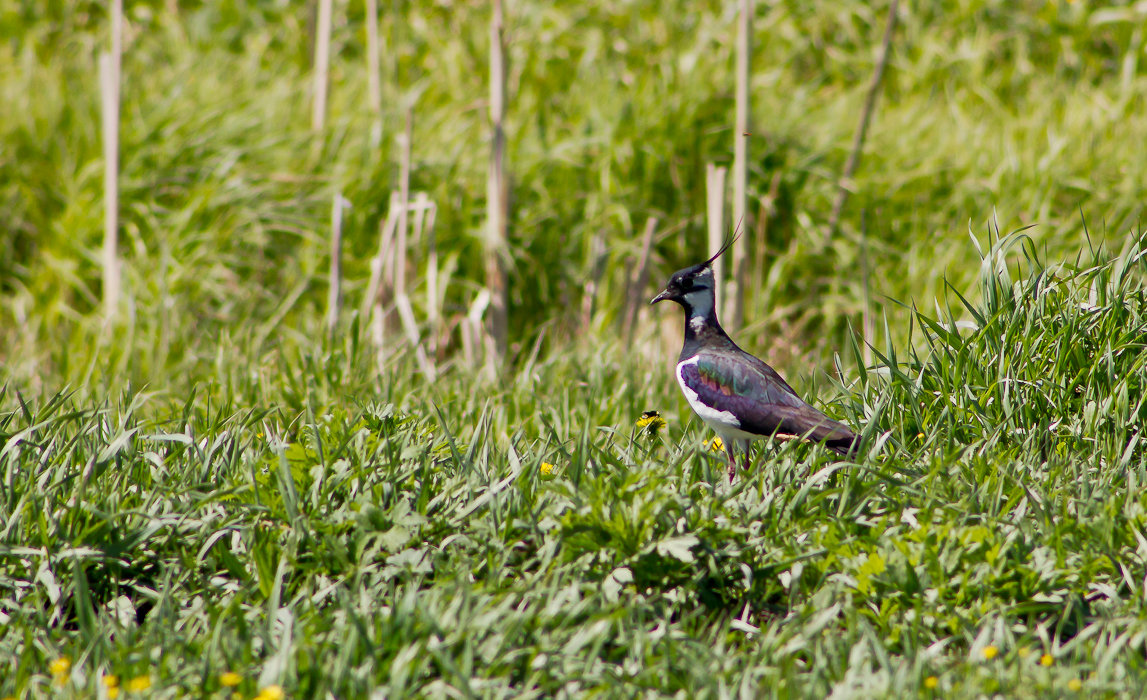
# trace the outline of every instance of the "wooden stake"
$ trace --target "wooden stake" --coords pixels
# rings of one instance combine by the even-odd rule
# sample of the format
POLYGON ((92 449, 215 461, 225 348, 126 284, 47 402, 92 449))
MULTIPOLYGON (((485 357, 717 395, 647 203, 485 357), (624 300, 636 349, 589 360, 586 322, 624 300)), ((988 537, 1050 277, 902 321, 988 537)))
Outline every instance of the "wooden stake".
POLYGON ((752 283, 752 288, 763 295, 756 300, 757 308, 768 308, 770 304, 768 296, 766 268, 769 260, 769 226, 771 221, 776 215, 779 192, 783 171, 777 168, 771 177, 768 193, 759 198, 759 215, 756 221, 756 250, 755 254, 756 264, 753 270, 752 283))
POLYGON ((414 193, 413 198, 409 205, 409 211, 414 214, 414 220, 411 227, 411 237, 410 244, 417 249, 421 246, 426 226, 427 216, 431 209, 435 209, 435 205, 430 199, 426 192, 421 191, 414 193))
POLYGON ((121 292, 121 273, 118 255, 118 166, 119 116, 122 44, 122 0, 112 0, 110 10, 111 36, 111 52, 100 54, 99 65, 101 93, 105 191, 104 196, 104 236, 102 254, 104 315, 107 322, 115 318, 121 292))
POLYGON ((396 308, 408 341, 413 349, 417 365, 426 378, 433 381, 436 376, 435 368, 430 362, 421 343, 421 337, 417 327, 417 323, 407 294, 400 290, 396 296, 396 308))
POLYGON ((366 293, 362 315, 370 319, 371 337, 381 358, 383 351, 387 318, 385 302, 390 296, 386 288, 393 273, 393 242, 398 216, 398 196, 396 192, 391 192, 387 218, 380 225, 380 240, 378 253, 371 262, 371 277, 366 293))
POLYGON ((313 79, 312 130, 320 133, 324 127, 326 110, 332 16, 332 0, 318 0, 318 24, 316 34, 313 79))
MULTIPOLYGON (((488 311, 491 295, 487 289, 482 289, 477 294, 463 323, 468 329, 470 351, 466 350, 467 336, 463 336, 464 348, 464 353, 467 357, 467 361, 472 366, 476 366, 478 359, 476 352, 479 341, 488 342, 490 335, 483 331, 483 319, 488 311)), ((490 360, 489 354, 490 348, 486 347, 486 364, 489 368, 490 360)))
POLYGON ((400 162, 399 201, 396 256, 393 283, 393 288, 399 293, 406 293, 406 281, 405 274, 408 242, 411 164, 412 124, 412 108, 408 107, 405 114, 405 128, 400 143, 401 158, 400 162))
POLYGON ((333 345, 341 310, 342 299, 341 280, 342 271, 341 258, 342 236, 342 218, 343 208, 351 205, 340 193, 334 196, 331 217, 331 237, 330 266, 328 292, 327 336, 333 345))
POLYGON ((862 319, 862 330, 864 341, 864 360, 866 368, 872 366, 872 349, 874 345, 874 320, 872 312, 872 308, 867 243, 867 208, 861 211, 861 227, 859 253, 862 278, 862 284, 864 295, 864 307, 862 319))
POLYGON ((881 50, 869 88, 848 159, 838 185, 838 190, 825 236, 825 246, 829 245, 837 232, 840 218, 852 185, 852 177, 859 163, 860 154, 864 144, 868 127, 880 89, 890 53, 891 44, 897 21, 898 11, 898 0, 891 0, 888 17, 881 50))
POLYGON ((425 193, 420 193, 417 201, 420 206, 424 206, 425 216, 419 231, 425 231, 427 242, 426 287, 426 300, 430 356, 437 362, 438 356, 438 343, 441 330, 440 325, 441 314, 438 290, 438 257, 434 227, 436 218, 436 205, 430 201, 425 193))
MULTIPOLYGON (((706 170, 707 178, 707 215, 709 255, 715 254, 724 243, 725 235, 723 218, 724 210, 725 184, 727 169, 708 162, 706 170)), ((722 288, 725 278, 725 255, 715 261, 713 268, 716 300, 718 315, 722 316, 722 311, 725 307, 725 298, 722 288)))
POLYGON ((727 296, 730 302, 726 307, 732 310, 731 325, 732 329, 741 329, 744 321, 744 295, 748 272, 749 232, 751 228, 747 219, 747 171, 750 104, 749 84, 752 41, 751 25, 754 14, 754 0, 739 0, 739 10, 737 42, 736 89, 736 117, 733 174, 733 195, 732 214, 733 224, 742 234, 734 241, 731 253, 734 270, 727 296))
POLYGON ((462 352, 463 360, 467 367, 472 367, 476 364, 475 360, 476 346, 473 336, 472 326, 468 317, 462 316, 458 325, 462 346, 462 352))
MULTIPOLYGON (((421 337, 416 324, 412 307, 405 290, 401 291, 397 298, 399 312, 409 339, 415 344, 416 359, 425 376, 431 379, 436 378, 436 359, 435 355, 437 324, 437 314, 434 306, 437 302, 436 294, 431 291, 431 285, 436 285, 436 253, 432 262, 435 267, 432 280, 428 263, 427 295, 428 305, 428 334, 430 338, 430 354, 422 345, 421 337)), ((415 214, 411 236, 415 248, 419 246, 428 224, 433 228, 435 207, 425 192, 418 192, 407 209, 415 214)))
POLYGON ((492 352, 488 358, 487 367, 492 375, 502 366, 507 349, 508 304, 506 272, 504 258, 507 242, 508 190, 505 173, 505 136, 504 129, 505 99, 505 74, 502 0, 493 0, 490 28, 490 50, 489 59, 491 146, 487 186, 486 276, 490 297, 487 346, 492 352))
MULTIPOLYGON (((378 28, 378 0, 365 0, 367 40, 368 105, 375 120, 375 124, 381 136, 382 104, 380 70, 380 46, 378 28)), ((377 145, 377 141, 372 145, 377 145)))

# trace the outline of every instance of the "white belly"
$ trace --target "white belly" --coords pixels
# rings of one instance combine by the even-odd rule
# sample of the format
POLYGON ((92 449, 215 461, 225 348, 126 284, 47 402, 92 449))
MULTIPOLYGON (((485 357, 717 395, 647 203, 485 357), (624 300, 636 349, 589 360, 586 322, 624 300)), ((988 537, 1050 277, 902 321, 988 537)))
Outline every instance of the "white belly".
POLYGON ((699 400, 698 394, 685 384, 682 374, 682 370, 685 366, 697 364, 699 360, 696 357, 683 361, 677 365, 676 378, 689 404, 696 414, 726 442, 736 441, 743 442, 762 438, 763 436, 743 431, 739 420, 730 411, 721 411, 706 405, 699 400))

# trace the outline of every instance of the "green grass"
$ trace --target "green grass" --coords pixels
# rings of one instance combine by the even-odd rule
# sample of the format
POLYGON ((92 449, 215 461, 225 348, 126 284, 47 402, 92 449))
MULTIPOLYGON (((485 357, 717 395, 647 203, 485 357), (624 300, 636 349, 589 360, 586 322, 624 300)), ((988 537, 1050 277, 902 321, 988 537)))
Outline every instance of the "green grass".
MULTIPOLYGON (((437 200, 448 321, 466 313, 478 292, 485 183, 485 5, 387 4, 382 22, 384 105, 379 141, 364 102, 362 2, 337 3, 330 128, 309 134, 308 14, 298 4, 253 0, 217 3, 127 2, 121 212, 126 303, 113 327, 100 320, 101 163, 94 59, 107 35, 102 2, 0 4, 0 201, 6 233, 0 243, 0 697, 99 697, 102 675, 116 674, 124 696, 232 697, 222 674, 238 672, 243 698, 278 684, 292 697, 533 696, 1136 697, 1147 673, 1144 402, 1147 325, 1142 232, 1144 96, 1142 12, 1072 3, 967 1, 907 8, 840 237, 826 250, 822 236, 887 10, 842 1, 758 4, 750 197, 757 219, 744 346, 769 359, 820 407, 865 432, 867 452, 849 463, 807 444, 758 447, 754 469, 732 485, 671 378, 681 325, 676 313, 643 313, 633 344, 616 338, 620 298, 646 216, 661 218, 652 283, 701 255, 705 162, 731 160, 733 18, 720 4, 591 2, 564 11, 521 2, 509 4, 512 359, 496 383, 462 362, 455 330, 438 381, 426 382, 400 346, 379 365, 356 314, 396 169, 404 103, 415 104, 413 186, 437 200), (323 341, 327 218, 333 193, 346 194, 347 310, 336 342, 323 341), (606 245, 598 296, 585 326, 584 282, 598 268, 593 237, 606 245), (876 324, 870 364, 858 332, 866 301, 876 324), (652 408, 668 420, 658 436, 635 425, 652 408)), ((424 319, 421 251, 412 252, 415 312, 424 319)))
POLYGON ((252 401, 205 393, 181 398, 128 390, 96 405, 65 394, 29 405, 9 385, 0 422, 3 480, 4 692, 47 693, 53 682, 48 662, 63 655, 74 661, 65 693, 88 694, 101 673, 150 678, 155 694, 223 695, 220 676, 230 669, 243 675, 242 693, 275 683, 300 696, 388 694, 512 696, 587 692, 903 696, 935 675, 939 694, 1047 697, 1080 680, 1090 695, 1133 693, 1143 675, 1142 495, 1147 459, 1141 440, 1147 311, 1137 243, 1109 261, 1101 252, 1079 264, 1045 267, 1023 235, 1004 238, 985 254, 979 304, 953 294, 937 316, 913 312, 919 343, 883 350, 873 369, 841 360, 854 382, 828 410, 863 427, 870 447, 858 462, 836 462, 821 448, 788 444, 758 452, 756 469, 728 487, 721 456, 701 448, 702 434, 658 362, 581 365, 552 358, 478 393, 461 374, 428 388, 403 371, 371 384, 368 359, 333 353, 285 360, 272 369, 282 380, 252 401), (669 419, 663 435, 650 435, 633 424, 650 407, 669 419))

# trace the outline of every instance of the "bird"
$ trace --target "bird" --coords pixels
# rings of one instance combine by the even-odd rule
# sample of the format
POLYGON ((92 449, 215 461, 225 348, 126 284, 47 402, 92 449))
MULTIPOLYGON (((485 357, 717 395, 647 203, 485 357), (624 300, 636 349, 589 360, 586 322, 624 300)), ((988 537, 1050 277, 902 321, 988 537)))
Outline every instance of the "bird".
POLYGON ((772 437, 779 440, 803 439, 821 443, 839 455, 850 458, 859 450, 860 438, 847 426, 830 418, 801 399, 793 388, 768 364, 740 348, 722 328, 717 317, 715 298, 715 278, 711 264, 728 249, 735 236, 707 261, 676 271, 649 305, 671 300, 683 307, 685 316, 684 341, 675 372, 680 387, 693 411, 722 438, 728 460, 729 480, 733 481, 736 471, 735 445, 744 452, 744 469, 749 470, 749 448, 752 441, 772 437))

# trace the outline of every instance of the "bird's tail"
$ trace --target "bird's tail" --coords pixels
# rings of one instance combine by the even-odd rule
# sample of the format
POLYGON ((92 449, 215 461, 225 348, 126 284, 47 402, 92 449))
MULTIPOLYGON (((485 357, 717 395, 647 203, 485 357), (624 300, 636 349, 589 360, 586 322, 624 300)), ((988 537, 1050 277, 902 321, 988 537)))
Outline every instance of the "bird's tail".
POLYGON ((860 445, 860 436, 850 433, 847 437, 842 437, 830 439, 824 441, 825 446, 842 456, 850 458, 855 457, 859 451, 860 445))

